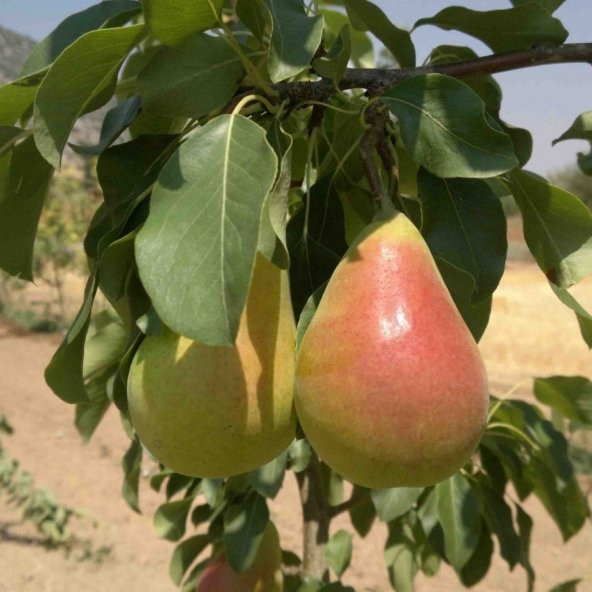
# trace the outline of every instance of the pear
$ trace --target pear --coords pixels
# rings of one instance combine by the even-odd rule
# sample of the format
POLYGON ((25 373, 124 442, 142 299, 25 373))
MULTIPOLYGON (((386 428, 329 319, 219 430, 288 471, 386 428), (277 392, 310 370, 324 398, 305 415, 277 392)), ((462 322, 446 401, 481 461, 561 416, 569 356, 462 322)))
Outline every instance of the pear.
POLYGON ((205 567, 200 576, 196 592, 282 592, 281 551, 277 529, 273 523, 269 522, 263 535, 257 555, 253 564, 250 568, 240 574, 235 572, 225 558, 224 554, 220 555, 205 567))
POLYGON ((295 328, 287 275, 262 256, 257 255, 250 289, 234 346, 224 347, 206 346, 165 329, 162 335, 146 337, 135 356, 131 365, 128 383, 128 402, 132 422, 144 446, 163 464, 174 471, 188 476, 213 478, 230 476, 246 472, 271 461, 289 445, 295 434, 295 417, 293 405, 294 357, 295 328))
POLYGON ((488 389, 485 368, 477 346, 454 304, 426 244, 418 230, 403 214, 398 213, 384 220, 372 223, 357 237, 334 272, 301 343, 296 366, 295 399, 297 415, 306 436, 323 461, 353 483, 372 488, 388 488, 400 486, 426 486, 441 481, 455 473, 471 456, 484 431, 488 409, 488 389))

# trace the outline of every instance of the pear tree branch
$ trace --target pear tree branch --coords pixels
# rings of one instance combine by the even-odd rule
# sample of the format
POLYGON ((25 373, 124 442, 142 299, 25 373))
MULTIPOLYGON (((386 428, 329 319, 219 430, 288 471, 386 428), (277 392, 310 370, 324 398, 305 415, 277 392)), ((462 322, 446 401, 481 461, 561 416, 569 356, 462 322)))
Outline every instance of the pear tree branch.
MULTIPOLYGON (((587 63, 592 65, 592 43, 577 43, 555 46, 538 46, 528 49, 497 54, 466 60, 443 63, 413 68, 391 69, 363 68, 348 68, 338 85, 340 90, 359 88, 365 89, 373 96, 379 96, 395 84, 417 75, 432 73, 438 73, 458 78, 479 75, 491 74, 538 66, 563 63, 587 63)), ((287 99, 292 103, 299 103, 311 100, 325 100, 337 90, 332 80, 322 79, 317 81, 286 82, 272 85, 273 89, 278 92, 280 101, 287 99)))

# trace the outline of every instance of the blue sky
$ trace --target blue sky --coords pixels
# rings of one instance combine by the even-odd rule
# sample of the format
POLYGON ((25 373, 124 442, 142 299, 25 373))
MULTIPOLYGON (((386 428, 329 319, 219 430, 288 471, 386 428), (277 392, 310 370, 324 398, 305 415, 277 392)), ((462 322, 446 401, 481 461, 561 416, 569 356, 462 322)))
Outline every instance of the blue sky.
MULTIPOLYGON (((570 141, 551 147, 551 141, 562 133, 579 113, 592 109, 592 70, 587 64, 562 64, 528 69, 495 75, 504 92, 502 116, 508 123, 528 128, 533 134, 535 146, 528 168, 543 174, 551 172, 574 162, 576 153, 587 148, 586 142, 570 141)), ((92 5, 97 0, 0 0, 0 24, 37 39, 44 37, 67 15, 92 5)), ((507 0, 426 0, 411 2, 407 0, 375 0, 397 25, 410 28, 417 19, 434 14, 450 4, 462 5, 478 10, 489 10, 509 7, 511 3, 507 0)), ((569 42, 592 41, 592 0, 567 0, 556 13, 570 33, 569 42)), ((468 36, 454 32, 446 32, 427 25, 412 34, 418 50, 418 60, 422 61, 433 47, 441 43, 470 45, 482 56, 490 52, 484 45, 468 36)))

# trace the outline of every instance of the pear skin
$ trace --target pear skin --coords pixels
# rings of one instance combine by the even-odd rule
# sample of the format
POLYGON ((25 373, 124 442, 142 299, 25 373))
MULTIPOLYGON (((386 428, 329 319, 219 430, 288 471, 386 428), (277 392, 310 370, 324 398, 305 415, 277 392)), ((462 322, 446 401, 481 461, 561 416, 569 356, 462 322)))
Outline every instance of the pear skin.
POLYGON ((269 522, 263 535, 259 549, 253 565, 247 571, 240 573, 235 573, 223 554, 214 559, 202 572, 199 581, 196 592, 281 592, 283 578, 281 570, 281 549, 277 529, 273 523, 269 522))
POLYGON ((372 488, 431 485, 452 475, 471 457, 485 429, 489 398, 486 372, 477 345, 455 306, 426 244, 418 230, 402 213, 369 225, 354 242, 334 272, 301 344, 296 366, 295 399, 297 415, 306 436, 323 461, 353 483, 372 488))
POLYGON ((295 415, 293 406, 294 354, 295 328, 287 275, 262 256, 258 254, 247 301, 234 347, 213 347, 185 338, 166 329, 162 335, 146 337, 132 362, 128 383, 128 402, 132 422, 144 446, 163 464, 174 471, 188 476, 213 478, 230 476, 246 472, 269 462, 290 444, 295 434, 295 415))

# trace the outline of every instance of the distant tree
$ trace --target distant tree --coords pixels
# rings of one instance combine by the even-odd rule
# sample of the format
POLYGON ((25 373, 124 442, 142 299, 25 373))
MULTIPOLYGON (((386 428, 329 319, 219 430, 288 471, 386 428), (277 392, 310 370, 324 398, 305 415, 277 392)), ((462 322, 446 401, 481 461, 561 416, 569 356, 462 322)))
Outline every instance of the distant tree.
POLYGON ((578 166, 571 165, 551 174, 550 177, 551 182, 566 189, 578 197, 592 209, 592 177, 584 173, 578 166))

